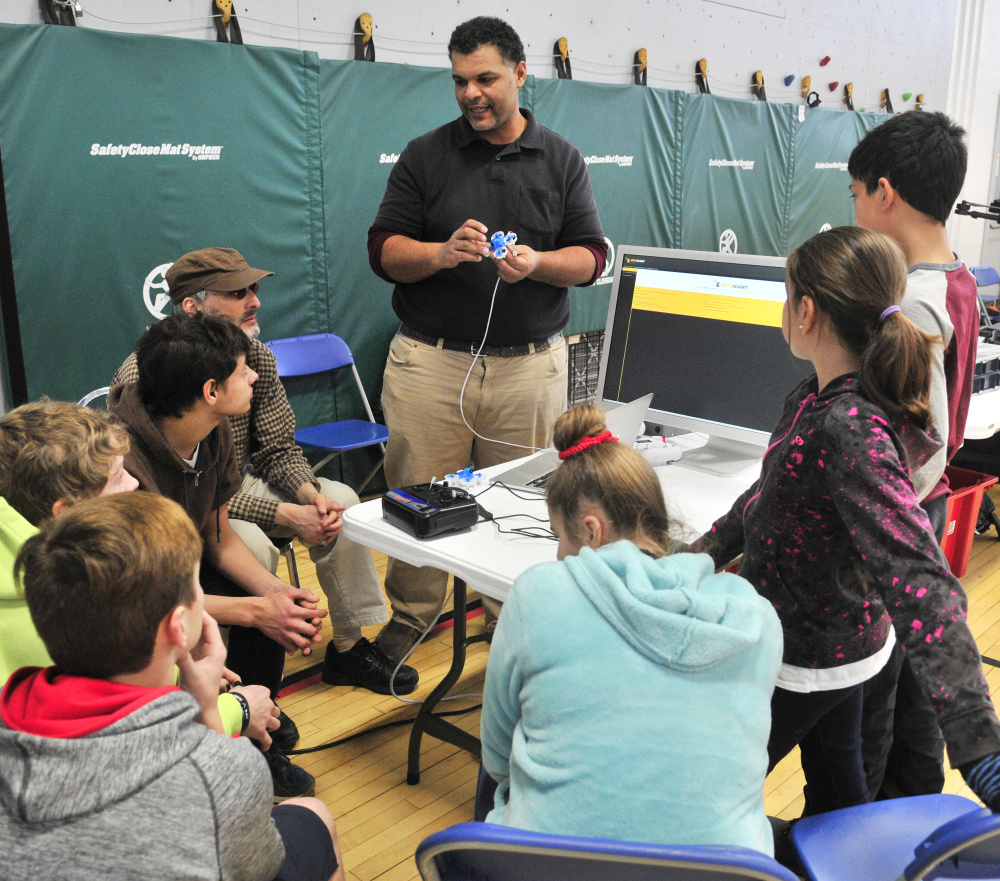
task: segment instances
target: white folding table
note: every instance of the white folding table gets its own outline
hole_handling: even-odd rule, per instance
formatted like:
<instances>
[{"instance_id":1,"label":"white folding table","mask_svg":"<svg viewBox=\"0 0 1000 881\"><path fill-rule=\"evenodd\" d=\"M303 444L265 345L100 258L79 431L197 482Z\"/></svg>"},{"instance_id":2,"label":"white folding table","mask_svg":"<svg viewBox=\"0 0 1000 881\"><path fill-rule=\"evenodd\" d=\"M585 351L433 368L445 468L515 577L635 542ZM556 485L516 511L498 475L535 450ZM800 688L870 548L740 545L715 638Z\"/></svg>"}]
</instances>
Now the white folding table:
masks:
<instances>
[{"instance_id":1,"label":"white folding table","mask_svg":"<svg viewBox=\"0 0 1000 881\"><path fill-rule=\"evenodd\" d=\"M479 755L481 748L479 739L432 713L439 701L451 690L463 671L467 645L483 640L485 636L466 637L466 587L502 602L518 576L532 565L556 559L556 543L550 539L506 535L499 531L528 526L548 527L546 506L543 498L519 498L499 485L477 493L480 504L496 518L517 517L480 523L465 531L421 540L382 519L381 498L357 505L345 511L343 532L349 539L416 566L433 566L454 575L453 661L450 670L422 704L414 722L409 743L407 783L420 783L419 755L422 736L426 733ZM671 517L685 538L694 538L704 532L758 476L759 465L730 478L714 476L670 464L657 469ZM705 442L694 435L671 439L691 449ZM485 470L486 477L502 472L518 463L510 463Z\"/></svg>"}]
</instances>

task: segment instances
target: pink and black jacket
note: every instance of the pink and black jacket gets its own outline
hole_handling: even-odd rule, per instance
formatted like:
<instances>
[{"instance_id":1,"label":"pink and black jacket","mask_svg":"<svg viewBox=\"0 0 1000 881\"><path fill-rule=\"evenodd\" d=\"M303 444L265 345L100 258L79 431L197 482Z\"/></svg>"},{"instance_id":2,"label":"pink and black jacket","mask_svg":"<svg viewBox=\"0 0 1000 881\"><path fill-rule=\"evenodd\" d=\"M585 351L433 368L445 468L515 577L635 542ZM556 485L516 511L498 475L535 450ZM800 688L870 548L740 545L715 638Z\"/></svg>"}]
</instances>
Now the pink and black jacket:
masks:
<instances>
[{"instance_id":1,"label":"pink and black jacket","mask_svg":"<svg viewBox=\"0 0 1000 881\"><path fill-rule=\"evenodd\" d=\"M977 647L966 622L967 600L961 584L953 577L910 482L910 471L920 466L942 445L935 431L923 432L907 415L888 415L861 394L856 374L841 375L819 393L815 375L802 382L789 396L763 461L761 477L695 545L722 566L743 552L738 571L775 607L784 628L784 664L807 668L832 668L868 658L883 648L891 626L906 649L916 674L933 701L955 767L1000 750L1000 726L988 694Z\"/></svg>"}]
</instances>

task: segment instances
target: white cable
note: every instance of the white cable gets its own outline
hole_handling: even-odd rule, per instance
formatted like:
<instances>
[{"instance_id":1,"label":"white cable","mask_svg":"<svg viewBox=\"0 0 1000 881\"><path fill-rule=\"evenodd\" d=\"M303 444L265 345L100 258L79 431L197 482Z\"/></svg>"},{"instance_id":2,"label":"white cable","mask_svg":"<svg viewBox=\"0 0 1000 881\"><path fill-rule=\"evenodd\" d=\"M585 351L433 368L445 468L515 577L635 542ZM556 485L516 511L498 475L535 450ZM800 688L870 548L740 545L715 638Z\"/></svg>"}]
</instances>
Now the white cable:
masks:
<instances>
[{"instance_id":1,"label":"white cable","mask_svg":"<svg viewBox=\"0 0 1000 881\"><path fill-rule=\"evenodd\" d=\"M425 703L425 699L417 700L405 698L395 693L394 680L400 669L436 625L438 616L442 613L453 593L453 587L448 592L441 606L426 629L420 635L417 640L396 665L390 678L390 694L399 701L408 704L420 705ZM452 695L442 697L439 702L473 698L482 699L483 693L464 693L466 694Z\"/></svg>"},{"instance_id":2,"label":"white cable","mask_svg":"<svg viewBox=\"0 0 1000 881\"><path fill-rule=\"evenodd\" d=\"M222 17L221 14L216 14L201 16L196 18L161 21L122 21L101 16L96 13L92 12L89 6L84 6L84 12L86 16L105 22L123 25L136 26L157 26L181 24L196 23L204 23L213 19Z\"/></svg>"},{"instance_id":3,"label":"white cable","mask_svg":"<svg viewBox=\"0 0 1000 881\"><path fill-rule=\"evenodd\" d=\"M546 448L504 441L486 437L478 433L468 422L464 413L464 393L474 368L486 343L498 288L501 278L498 276L491 300L486 326L482 342L474 355L460 393L459 404L460 414L465 425L476 437L488 442L524 449L536 452Z\"/></svg>"},{"instance_id":4,"label":"white cable","mask_svg":"<svg viewBox=\"0 0 1000 881\"><path fill-rule=\"evenodd\" d=\"M89 6L83 6L85 15L104 22L133 26L160 26L169 25L207 23L223 17L221 13L212 13L194 18L190 18L161 21L125 21L104 17L92 11ZM337 36L351 38L364 35L360 32L346 32L303 27L300 25L266 21L244 15L236 16L239 23L248 22L264 25L270 28L282 28L303 33L320 34L326 36ZM60 5L71 5L74 0L54 0ZM380 39L393 39L380 35ZM349 41L343 45L350 45Z\"/></svg>"},{"instance_id":5,"label":"white cable","mask_svg":"<svg viewBox=\"0 0 1000 881\"><path fill-rule=\"evenodd\" d=\"M391 696L403 703L419 705L426 701L409 699L396 694L394 687L394 682L398 672L435 626L438 618L442 613L453 594L453 587L448 592L437 612L429 625L425 628L411 648L407 651L397 664L390 677L389 687ZM441 701L483 697L483 693L465 693L441 698ZM511 536L512 539L535 540L543 538L542 536ZM508 491L513 493L509 488L505 487ZM505 538L501 533L501 538Z\"/></svg>"},{"instance_id":6,"label":"white cable","mask_svg":"<svg viewBox=\"0 0 1000 881\"><path fill-rule=\"evenodd\" d=\"M535 452L542 448L488 438L478 433L466 420L464 412L464 393L474 368L486 343L498 289L501 279L498 275L492 296L487 320L482 342L474 355L460 392L459 405L460 414L465 425L476 437L486 441L530 450ZM453 589L447 594L441 606L431 622L397 664L390 678L389 686L391 695L401 702L409 704L421 704L426 701L405 698L395 693L394 682L399 670L432 630L452 595ZM482 698L482 693L469 693L443 697L441 701L455 700L465 698Z\"/></svg>"},{"instance_id":7,"label":"white cable","mask_svg":"<svg viewBox=\"0 0 1000 881\"><path fill-rule=\"evenodd\" d=\"M363 35L359 32L348 32L304 27L298 24L289 24L258 19L243 14L237 18L240 23L260 24L268 28L293 31L300 35L315 35L348 38L343 42L326 40L331 45L351 47L354 37ZM85 15L100 21L117 25L157 27L190 24L205 24L221 16L221 12L193 18L153 21L125 21L106 17L92 11L88 6L83 6ZM435 41L393 37L381 32L375 33L381 43L392 43L432 47L427 49L406 49L410 55L432 55L438 58L446 48L445 44ZM603 69L609 73L614 72L626 77L633 74L634 66L588 60L575 55L570 58L580 69ZM691 75L647 65L651 80L672 83L690 83ZM749 90L749 84L745 85L713 75L711 85L718 91L738 97L745 97ZM798 94L793 87L785 91L775 87L770 87L775 94L794 100ZM556 56L545 53L530 53L529 57L545 61ZM74 0L54 0L56 5L70 7L74 5ZM385 47L387 52L398 53L405 51L400 48ZM694 93L694 88L680 89L673 90Z\"/></svg>"},{"instance_id":8,"label":"white cable","mask_svg":"<svg viewBox=\"0 0 1000 881\"><path fill-rule=\"evenodd\" d=\"M424 703L424 699L418 700L402 697L395 692L394 681L399 671L416 649L424 640L437 623L437 619L442 613L453 594L453 587L448 592L438 611L434 616L431 622L422 632L414 644L404 655L397 664L390 677L389 687L391 696L403 703L409 704L420 705ZM483 699L483 693L464 693L464 694L444 696L438 702L474 698ZM543 536L525 536L510 536L511 539L532 540L551 540ZM507 538L502 534L500 538Z\"/></svg>"},{"instance_id":9,"label":"white cable","mask_svg":"<svg viewBox=\"0 0 1000 881\"><path fill-rule=\"evenodd\" d=\"M349 46L353 44L353 37L364 36L362 32L331 30L305 27L297 24L267 21L243 14L236 16L240 24L247 23L259 24L271 28L280 28L297 32L301 34L313 34L325 36L346 37L348 41L335 44ZM91 11L85 5L84 10L86 15L104 22L132 26L157 26L204 23L222 17L222 13L214 13L201 17L161 21L124 21L105 17ZM392 37L377 31L373 34L381 42L390 42L434 47L433 54L439 57L446 49L446 44L436 41L426 41L403 38ZM73 0L54 0L61 5L72 5ZM432 54L431 51L422 52L414 49L410 54Z\"/></svg>"},{"instance_id":10,"label":"white cable","mask_svg":"<svg viewBox=\"0 0 1000 881\"><path fill-rule=\"evenodd\" d=\"M299 33L348 38L345 42L335 45L351 46L354 37L363 36L362 32L331 30L305 27L299 24L267 21L242 14L237 21L262 25L268 28L279 28ZM125 21L106 17L91 11L90 6L82 6L85 15L104 22L130 26L162 26L205 23L222 16L220 12L199 17L161 21ZM432 47L427 50L409 50L411 54L439 55L446 50L446 44L438 41L394 37L376 30L374 34L382 43L393 43ZM574 55L570 58L579 68L601 69L627 76L633 75L634 65L596 61ZM685 72L646 65L652 78L670 82L690 83L692 75ZM748 84L715 75L710 78L713 88L723 84L722 91L741 96L750 89ZM527 53L527 57L543 62L558 56L553 53ZM55 5L69 7L74 6L74 0L54 0ZM786 94L796 98L798 92L791 86ZM771 87L775 92L785 96L785 91L775 87ZM402 50L389 48L389 52L398 52Z\"/></svg>"},{"instance_id":11,"label":"white cable","mask_svg":"<svg viewBox=\"0 0 1000 881\"><path fill-rule=\"evenodd\" d=\"M442 613L453 594L453 587L448 592L437 612L428 626L423 630L414 644L404 655L396 665L390 677L389 687L391 696L402 703L418 705L424 704L425 700L418 700L402 697L395 692L394 681L399 671L416 649L425 639L437 623L437 619ZM472 698L483 699L483 693L464 693L464 694L444 696L438 702ZM519 540L524 541L551 540L543 536L506 536L501 533L501 539L515 541ZM521 498L508 487L504 487L516 497ZM540 495L538 501L544 500ZM489 319L486 326L488 331ZM495 519L492 524L496 525Z\"/></svg>"}]
</instances>

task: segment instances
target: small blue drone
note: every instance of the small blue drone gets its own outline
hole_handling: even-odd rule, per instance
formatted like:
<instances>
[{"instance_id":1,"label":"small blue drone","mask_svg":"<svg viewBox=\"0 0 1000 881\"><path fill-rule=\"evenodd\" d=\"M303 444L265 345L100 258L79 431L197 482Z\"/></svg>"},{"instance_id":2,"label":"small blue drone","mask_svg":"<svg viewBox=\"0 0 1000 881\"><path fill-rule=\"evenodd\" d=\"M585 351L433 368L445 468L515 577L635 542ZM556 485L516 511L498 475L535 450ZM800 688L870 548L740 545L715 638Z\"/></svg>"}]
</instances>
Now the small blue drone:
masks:
<instances>
[{"instance_id":1,"label":"small blue drone","mask_svg":"<svg viewBox=\"0 0 1000 881\"><path fill-rule=\"evenodd\" d=\"M508 232L505 236L503 232L498 231L491 237L490 246L491 256L500 259L505 259L509 251L517 241L517 235L512 231Z\"/></svg>"}]
</instances>

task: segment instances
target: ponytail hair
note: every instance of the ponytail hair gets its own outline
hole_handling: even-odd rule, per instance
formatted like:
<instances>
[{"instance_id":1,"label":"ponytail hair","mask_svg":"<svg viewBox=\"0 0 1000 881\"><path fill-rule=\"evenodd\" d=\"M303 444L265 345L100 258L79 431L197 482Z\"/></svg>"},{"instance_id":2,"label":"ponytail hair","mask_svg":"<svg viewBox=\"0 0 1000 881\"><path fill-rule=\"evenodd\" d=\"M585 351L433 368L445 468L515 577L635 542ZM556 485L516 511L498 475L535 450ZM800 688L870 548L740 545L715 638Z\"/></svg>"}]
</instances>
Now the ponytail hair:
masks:
<instances>
[{"instance_id":1,"label":"ponytail hair","mask_svg":"<svg viewBox=\"0 0 1000 881\"><path fill-rule=\"evenodd\" d=\"M920 428L927 428L931 421L929 402L931 347L941 343L940 338L930 336L897 310L885 314L886 310L902 300L905 290L907 269L902 252L894 242L880 233L856 227L842 226L822 232L802 244L789 255L787 265L790 298L797 304L805 295L811 297L817 309L829 318L841 342L860 359L859 379L862 394L889 413L908 413Z\"/></svg>"},{"instance_id":2,"label":"ponytail hair","mask_svg":"<svg viewBox=\"0 0 1000 881\"><path fill-rule=\"evenodd\" d=\"M546 497L550 511L558 513L567 531L574 537L582 503L596 505L603 509L617 539L642 540L662 557L674 551L675 545L669 534L670 524L659 480L649 463L628 444L603 442L591 445L565 459L548 481ZM584 438L597 436L606 429L604 411L594 404L582 404L560 415L554 426L554 442L556 449L562 452L574 447Z\"/></svg>"}]
</instances>

